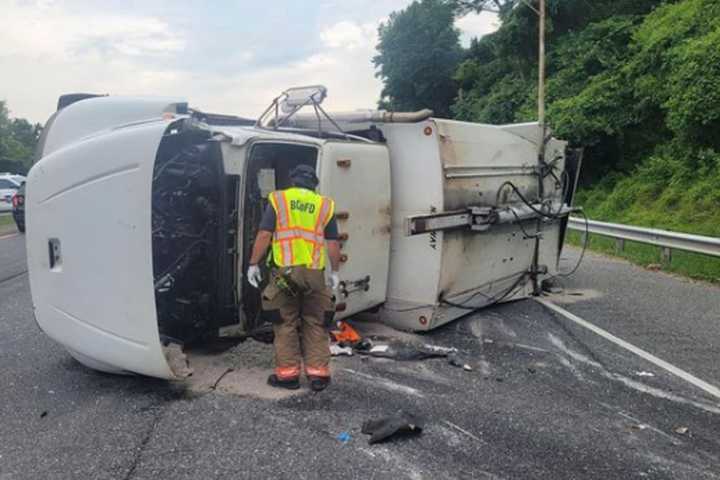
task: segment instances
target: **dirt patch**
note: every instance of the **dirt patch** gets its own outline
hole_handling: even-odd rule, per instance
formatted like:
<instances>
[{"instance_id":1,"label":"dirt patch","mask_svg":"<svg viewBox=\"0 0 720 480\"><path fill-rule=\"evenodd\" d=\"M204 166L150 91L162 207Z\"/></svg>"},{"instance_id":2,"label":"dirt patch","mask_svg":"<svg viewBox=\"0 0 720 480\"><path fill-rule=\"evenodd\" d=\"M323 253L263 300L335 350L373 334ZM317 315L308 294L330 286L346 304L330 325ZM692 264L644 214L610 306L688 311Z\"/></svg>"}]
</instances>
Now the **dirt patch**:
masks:
<instances>
[{"instance_id":1,"label":"dirt patch","mask_svg":"<svg viewBox=\"0 0 720 480\"><path fill-rule=\"evenodd\" d=\"M274 388L267 385L267 378L272 371L274 365L272 345L249 339L221 353L205 351L191 351L187 352L188 361L194 373L187 380L188 387L191 391L202 393L213 391L220 393L268 399L281 399L300 394L308 390L302 389L293 391Z\"/></svg>"},{"instance_id":2,"label":"dirt patch","mask_svg":"<svg viewBox=\"0 0 720 480\"><path fill-rule=\"evenodd\" d=\"M226 394L274 400L287 398L309 392L308 386L301 381L301 389L292 391L274 388L267 385L267 377L272 373L274 366L274 352L273 345L250 339L224 350L210 348L186 351L187 362L193 373L186 380L187 387L192 392L198 393L217 392ZM363 315L352 319L351 324L363 337L376 337L400 340L421 344L425 343L420 335L399 331L378 322L374 315ZM344 366L355 365L362 361L359 355L351 357L334 357L331 362L331 370L336 371ZM420 376L431 377L436 383L439 379L429 370L421 366ZM377 362L393 360L372 359Z\"/></svg>"}]
</instances>

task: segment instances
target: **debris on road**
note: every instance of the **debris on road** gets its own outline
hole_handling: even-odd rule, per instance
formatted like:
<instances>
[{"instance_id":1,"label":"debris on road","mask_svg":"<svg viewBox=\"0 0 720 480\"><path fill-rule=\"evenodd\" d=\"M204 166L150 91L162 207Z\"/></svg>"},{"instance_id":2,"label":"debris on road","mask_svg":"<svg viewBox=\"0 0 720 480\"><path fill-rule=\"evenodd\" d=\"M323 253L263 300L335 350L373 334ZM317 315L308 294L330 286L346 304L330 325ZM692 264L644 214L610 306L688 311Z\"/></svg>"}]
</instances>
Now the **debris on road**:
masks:
<instances>
[{"instance_id":1,"label":"debris on road","mask_svg":"<svg viewBox=\"0 0 720 480\"><path fill-rule=\"evenodd\" d=\"M461 368L466 371L471 371L473 370L471 366L460 358L457 352L450 352L447 357L449 364L456 367Z\"/></svg>"},{"instance_id":2,"label":"debris on road","mask_svg":"<svg viewBox=\"0 0 720 480\"><path fill-rule=\"evenodd\" d=\"M354 349L359 353L376 357L387 358L402 361L424 360L430 358L439 358L446 357L450 354L458 351L454 348L425 344L420 344L395 340L390 340L382 343L366 342L359 345Z\"/></svg>"},{"instance_id":3,"label":"debris on road","mask_svg":"<svg viewBox=\"0 0 720 480\"><path fill-rule=\"evenodd\" d=\"M354 328L344 321L337 321L337 329L330 331L331 338L336 342L343 345L353 345L361 341L363 339Z\"/></svg>"},{"instance_id":4,"label":"debris on road","mask_svg":"<svg viewBox=\"0 0 720 480\"><path fill-rule=\"evenodd\" d=\"M189 365L187 357L183 350L182 346L176 343L171 343L163 347L163 351L167 363L174 375L178 378L187 378L193 374L193 370Z\"/></svg>"},{"instance_id":5,"label":"debris on road","mask_svg":"<svg viewBox=\"0 0 720 480\"><path fill-rule=\"evenodd\" d=\"M344 444L349 442L351 438L350 434L347 432L341 432L336 438L342 443Z\"/></svg>"},{"instance_id":6,"label":"debris on road","mask_svg":"<svg viewBox=\"0 0 720 480\"><path fill-rule=\"evenodd\" d=\"M353 355L353 351L351 347L346 346L344 347L337 344L331 344L330 347L330 352L332 356L340 356L342 355L351 356Z\"/></svg>"},{"instance_id":7,"label":"debris on road","mask_svg":"<svg viewBox=\"0 0 720 480\"><path fill-rule=\"evenodd\" d=\"M654 377L655 375L654 373L645 371L639 371L634 373L636 374L634 375L641 377Z\"/></svg>"},{"instance_id":8,"label":"debris on road","mask_svg":"<svg viewBox=\"0 0 720 480\"><path fill-rule=\"evenodd\" d=\"M395 435L403 436L420 434L424 428L425 420L418 415L409 412L399 411L394 415L377 419L369 420L363 423L361 430L363 434L371 435L367 443L372 444L381 442Z\"/></svg>"},{"instance_id":9,"label":"debris on road","mask_svg":"<svg viewBox=\"0 0 720 480\"><path fill-rule=\"evenodd\" d=\"M685 435L688 434L689 430L689 428L684 426L679 426L681 427L676 427L674 430L674 432L681 435Z\"/></svg>"}]
</instances>

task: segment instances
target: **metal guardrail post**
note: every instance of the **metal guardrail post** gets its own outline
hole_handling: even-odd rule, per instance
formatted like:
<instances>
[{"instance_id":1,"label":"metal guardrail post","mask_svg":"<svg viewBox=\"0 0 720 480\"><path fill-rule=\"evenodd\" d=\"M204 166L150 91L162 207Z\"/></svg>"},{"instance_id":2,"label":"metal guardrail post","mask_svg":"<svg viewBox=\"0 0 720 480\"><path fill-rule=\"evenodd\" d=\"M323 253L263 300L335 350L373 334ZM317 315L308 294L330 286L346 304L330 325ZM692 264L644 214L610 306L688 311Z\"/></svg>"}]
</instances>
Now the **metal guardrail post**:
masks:
<instances>
[{"instance_id":1,"label":"metal guardrail post","mask_svg":"<svg viewBox=\"0 0 720 480\"><path fill-rule=\"evenodd\" d=\"M703 254L711 256L720 257L720 238L696 235L611 223L589 220L588 225L588 232L616 239L616 249L623 251L625 241L632 241L657 246L663 249L662 256L664 262L669 263L672 258L672 251L677 250ZM568 225L568 228L585 233L585 220L571 216Z\"/></svg>"},{"instance_id":2,"label":"metal guardrail post","mask_svg":"<svg viewBox=\"0 0 720 480\"><path fill-rule=\"evenodd\" d=\"M625 240L623 239L616 239L616 249L617 253L620 253L624 251L625 247Z\"/></svg>"},{"instance_id":3,"label":"metal guardrail post","mask_svg":"<svg viewBox=\"0 0 720 480\"><path fill-rule=\"evenodd\" d=\"M663 247L661 251L662 264L666 265L670 265L672 260L672 249L667 247Z\"/></svg>"}]
</instances>

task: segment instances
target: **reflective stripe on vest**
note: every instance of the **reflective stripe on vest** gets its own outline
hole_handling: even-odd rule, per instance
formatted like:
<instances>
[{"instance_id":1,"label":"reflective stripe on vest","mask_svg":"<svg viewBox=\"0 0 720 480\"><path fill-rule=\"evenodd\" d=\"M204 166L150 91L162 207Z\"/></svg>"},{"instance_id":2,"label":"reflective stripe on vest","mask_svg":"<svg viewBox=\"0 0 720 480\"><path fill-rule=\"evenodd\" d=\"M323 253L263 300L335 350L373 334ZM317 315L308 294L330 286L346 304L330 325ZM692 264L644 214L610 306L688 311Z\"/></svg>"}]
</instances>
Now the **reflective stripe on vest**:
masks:
<instances>
[{"instance_id":1,"label":"reflective stripe on vest","mask_svg":"<svg viewBox=\"0 0 720 480\"><path fill-rule=\"evenodd\" d=\"M269 196L270 202L276 213L276 227L273 236L273 259L278 266L304 266L314 269L324 269L325 259L324 230L331 218L334 211L334 202L328 198L319 195L312 191L299 188L291 188L283 191L274 192Z\"/></svg>"}]
</instances>

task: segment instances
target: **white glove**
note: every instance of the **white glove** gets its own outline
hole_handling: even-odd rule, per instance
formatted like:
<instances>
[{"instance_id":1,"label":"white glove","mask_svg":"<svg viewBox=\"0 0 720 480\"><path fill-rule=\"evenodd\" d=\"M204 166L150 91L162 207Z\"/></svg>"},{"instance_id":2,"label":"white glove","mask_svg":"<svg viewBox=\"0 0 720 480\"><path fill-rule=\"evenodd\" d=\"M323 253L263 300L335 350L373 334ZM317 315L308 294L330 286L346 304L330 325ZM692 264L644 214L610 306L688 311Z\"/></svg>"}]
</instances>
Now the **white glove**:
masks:
<instances>
[{"instance_id":1,"label":"white glove","mask_svg":"<svg viewBox=\"0 0 720 480\"><path fill-rule=\"evenodd\" d=\"M338 289L340 285L340 281L339 274L336 272L332 272L330 276L330 288L334 291Z\"/></svg>"},{"instance_id":2,"label":"white glove","mask_svg":"<svg viewBox=\"0 0 720 480\"><path fill-rule=\"evenodd\" d=\"M247 272L247 279L250 284L255 288L259 288L260 283L262 280L262 275L260 269L257 265L250 265Z\"/></svg>"}]
</instances>

